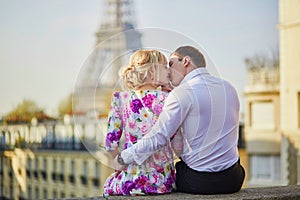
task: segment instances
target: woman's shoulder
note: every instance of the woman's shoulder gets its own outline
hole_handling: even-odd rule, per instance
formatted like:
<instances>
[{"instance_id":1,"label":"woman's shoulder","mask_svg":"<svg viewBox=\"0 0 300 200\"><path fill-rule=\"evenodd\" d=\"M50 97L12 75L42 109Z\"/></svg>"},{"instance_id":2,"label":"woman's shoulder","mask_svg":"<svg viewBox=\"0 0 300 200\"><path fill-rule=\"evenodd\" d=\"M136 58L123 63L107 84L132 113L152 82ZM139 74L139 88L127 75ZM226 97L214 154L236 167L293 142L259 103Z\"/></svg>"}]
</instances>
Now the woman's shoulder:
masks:
<instances>
[{"instance_id":1,"label":"woman's shoulder","mask_svg":"<svg viewBox=\"0 0 300 200\"><path fill-rule=\"evenodd\" d=\"M167 96L168 94L169 93L161 90L124 90L122 91L115 91L113 94L114 97L120 98L122 99L134 96L139 97L143 97L149 95L153 95L157 96L160 95Z\"/></svg>"},{"instance_id":2,"label":"woman's shoulder","mask_svg":"<svg viewBox=\"0 0 300 200\"><path fill-rule=\"evenodd\" d=\"M123 98L128 96L132 96L134 94L134 90L125 90L121 91L115 91L113 92L113 96L117 98Z\"/></svg>"}]
</instances>

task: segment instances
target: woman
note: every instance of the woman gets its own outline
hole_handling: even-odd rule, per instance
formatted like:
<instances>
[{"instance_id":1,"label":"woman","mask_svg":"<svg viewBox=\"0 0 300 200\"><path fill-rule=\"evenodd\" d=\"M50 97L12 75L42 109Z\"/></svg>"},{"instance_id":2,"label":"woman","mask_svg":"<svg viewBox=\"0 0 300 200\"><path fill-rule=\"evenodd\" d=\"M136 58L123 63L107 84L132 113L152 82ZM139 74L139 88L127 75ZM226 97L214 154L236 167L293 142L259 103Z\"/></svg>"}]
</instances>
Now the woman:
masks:
<instances>
[{"instance_id":1,"label":"woman","mask_svg":"<svg viewBox=\"0 0 300 200\"><path fill-rule=\"evenodd\" d=\"M167 62L166 58L161 52L154 50L138 50L132 55L128 66L120 70L120 77L122 84L126 90L114 93L108 120L108 132L106 138L106 149L115 157L118 153L120 139L123 133L125 136L125 149L131 146L147 134L156 121L163 108L165 98L169 94L161 89L169 84L169 71L167 67ZM113 173L106 181L104 185L104 196L115 195L135 195L158 194L170 193L175 187L175 173L173 161L173 153L169 143L156 152L140 165L135 163L131 164L123 170Z\"/></svg>"}]
</instances>

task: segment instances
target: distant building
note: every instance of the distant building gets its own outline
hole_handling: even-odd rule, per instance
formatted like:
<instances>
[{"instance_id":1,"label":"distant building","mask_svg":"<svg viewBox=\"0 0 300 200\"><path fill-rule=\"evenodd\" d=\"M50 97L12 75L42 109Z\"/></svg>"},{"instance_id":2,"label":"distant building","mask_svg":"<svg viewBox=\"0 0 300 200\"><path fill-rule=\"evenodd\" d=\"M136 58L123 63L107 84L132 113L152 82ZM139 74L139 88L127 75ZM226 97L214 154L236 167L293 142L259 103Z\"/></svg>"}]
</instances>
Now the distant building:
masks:
<instances>
[{"instance_id":1,"label":"distant building","mask_svg":"<svg viewBox=\"0 0 300 200\"><path fill-rule=\"evenodd\" d=\"M248 83L245 90L246 109L245 122L245 132L246 148L248 155L248 169L247 176L248 174L247 186L272 185L281 185L280 168L280 152L281 140L279 106L279 68L278 67L259 68L248 71Z\"/></svg>"},{"instance_id":2,"label":"distant building","mask_svg":"<svg viewBox=\"0 0 300 200\"><path fill-rule=\"evenodd\" d=\"M300 65L300 11L300 1L289 1L279 0L279 21L280 45L279 66L266 66L261 68L249 69L248 74L248 83L245 89L246 110L245 119L245 132L246 148L248 155L248 173L247 186L264 186L277 185L300 184Z\"/></svg>"},{"instance_id":3,"label":"distant building","mask_svg":"<svg viewBox=\"0 0 300 200\"><path fill-rule=\"evenodd\" d=\"M278 25L280 37L280 112L280 123L282 136L281 161L281 175L283 184L300 184L300 36L299 38L300 32L300 0L290 1L279 0L279 25Z\"/></svg>"},{"instance_id":4,"label":"distant building","mask_svg":"<svg viewBox=\"0 0 300 200\"><path fill-rule=\"evenodd\" d=\"M108 164L108 156L102 152L105 150L100 146L103 145L105 128L101 128L102 132L97 130L98 124L92 121L86 121L76 125L68 120L68 116L66 116L64 122L58 121L52 121L40 123L0 125L0 199L43 199L54 198L75 197L98 196L103 193L103 185L106 179L114 170ZM88 145L91 140L98 144L97 148L91 148Z\"/></svg>"},{"instance_id":5,"label":"distant building","mask_svg":"<svg viewBox=\"0 0 300 200\"><path fill-rule=\"evenodd\" d=\"M19 149L10 150L0 151L0 189L0 199L51 199L71 197L77 197L100 196L103 192L103 184L106 178L112 171L110 168L104 165L97 160L93 158L89 152L83 150L79 151L64 151L56 149L50 150L39 150Z\"/></svg>"}]
</instances>

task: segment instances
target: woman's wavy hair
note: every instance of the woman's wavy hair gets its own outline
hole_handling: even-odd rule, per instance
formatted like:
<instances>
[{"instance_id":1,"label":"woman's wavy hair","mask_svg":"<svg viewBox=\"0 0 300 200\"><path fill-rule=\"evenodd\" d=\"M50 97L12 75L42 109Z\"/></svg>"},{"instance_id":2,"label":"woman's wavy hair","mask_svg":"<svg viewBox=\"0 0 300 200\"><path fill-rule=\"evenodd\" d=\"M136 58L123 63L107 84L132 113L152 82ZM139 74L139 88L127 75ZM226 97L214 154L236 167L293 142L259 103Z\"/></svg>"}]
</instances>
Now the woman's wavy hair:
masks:
<instances>
[{"instance_id":1,"label":"woman's wavy hair","mask_svg":"<svg viewBox=\"0 0 300 200\"><path fill-rule=\"evenodd\" d=\"M146 83L145 81L149 73L153 73L154 77L158 77L156 75L157 67L160 65L167 63L167 60L165 56L160 52L156 50L138 50L130 57L129 64L119 70L119 75L123 89L137 89Z\"/></svg>"}]
</instances>

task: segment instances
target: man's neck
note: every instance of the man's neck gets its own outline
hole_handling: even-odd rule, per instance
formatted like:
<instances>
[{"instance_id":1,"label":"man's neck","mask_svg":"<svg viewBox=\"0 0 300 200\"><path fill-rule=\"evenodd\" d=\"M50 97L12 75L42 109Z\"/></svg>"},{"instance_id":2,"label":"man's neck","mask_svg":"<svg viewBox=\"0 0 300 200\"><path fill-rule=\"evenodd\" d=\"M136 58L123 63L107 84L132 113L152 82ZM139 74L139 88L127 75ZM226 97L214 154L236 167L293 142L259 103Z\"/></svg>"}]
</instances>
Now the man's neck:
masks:
<instances>
[{"instance_id":1,"label":"man's neck","mask_svg":"<svg viewBox=\"0 0 300 200\"><path fill-rule=\"evenodd\" d=\"M186 74L185 75L189 74L190 72L196 69L197 69L197 67L193 65L189 65L186 69Z\"/></svg>"}]
</instances>

